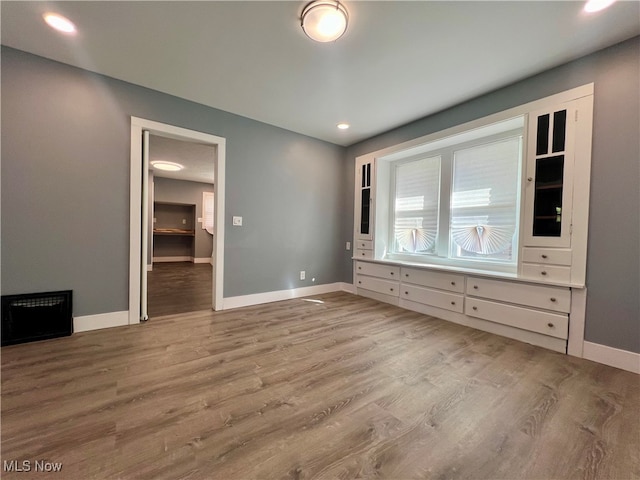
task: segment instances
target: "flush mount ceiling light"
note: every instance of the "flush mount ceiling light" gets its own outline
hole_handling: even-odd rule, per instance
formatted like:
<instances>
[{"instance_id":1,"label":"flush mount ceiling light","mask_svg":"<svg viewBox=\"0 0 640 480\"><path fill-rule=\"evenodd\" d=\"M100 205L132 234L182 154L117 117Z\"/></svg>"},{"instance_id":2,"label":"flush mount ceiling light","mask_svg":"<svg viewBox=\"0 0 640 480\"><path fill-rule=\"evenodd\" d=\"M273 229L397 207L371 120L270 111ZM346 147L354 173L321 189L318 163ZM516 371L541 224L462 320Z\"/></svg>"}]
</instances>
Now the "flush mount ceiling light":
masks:
<instances>
[{"instance_id":1,"label":"flush mount ceiling light","mask_svg":"<svg viewBox=\"0 0 640 480\"><path fill-rule=\"evenodd\" d=\"M338 123L337 126L338 129L345 130L349 128L351 126L347 123L341 122L343 123Z\"/></svg>"},{"instance_id":2,"label":"flush mount ceiling light","mask_svg":"<svg viewBox=\"0 0 640 480\"><path fill-rule=\"evenodd\" d=\"M301 25L303 30L308 37L319 42L329 42L334 41L341 37L346 31L348 22L348 13L345 7L337 0L315 0L307 5L302 12Z\"/></svg>"},{"instance_id":3,"label":"flush mount ceiling light","mask_svg":"<svg viewBox=\"0 0 640 480\"><path fill-rule=\"evenodd\" d=\"M584 8L584 12L591 13L596 12L604 9L608 7L613 4L616 0L588 0Z\"/></svg>"},{"instance_id":4,"label":"flush mount ceiling light","mask_svg":"<svg viewBox=\"0 0 640 480\"><path fill-rule=\"evenodd\" d=\"M74 24L68 19L60 15L53 13L44 13L43 17L46 23L53 28L63 33L72 34L76 33L76 28Z\"/></svg>"},{"instance_id":5,"label":"flush mount ceiling light","mask_svg":"<svg viewBox=\"0 0 640 480\"><path fill-rule=\"evenodd\" d=\"M164 161L153 161L151 162L150 162L153 167L160 170L169 171L179 171L184 169L184 166L180 164L172 162Z\"/></svg>"}]
</instances>

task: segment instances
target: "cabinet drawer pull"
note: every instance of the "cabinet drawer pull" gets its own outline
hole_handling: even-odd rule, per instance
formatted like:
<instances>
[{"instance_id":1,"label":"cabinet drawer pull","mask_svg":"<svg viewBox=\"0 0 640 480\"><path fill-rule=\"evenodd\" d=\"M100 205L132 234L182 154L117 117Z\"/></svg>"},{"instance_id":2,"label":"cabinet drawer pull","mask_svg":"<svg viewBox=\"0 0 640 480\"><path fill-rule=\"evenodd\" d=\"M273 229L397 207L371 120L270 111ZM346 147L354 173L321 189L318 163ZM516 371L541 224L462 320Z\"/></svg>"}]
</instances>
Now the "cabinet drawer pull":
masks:
<instances>
[{"instance_id":1,"label":"cabinet drawer pull","mask_svg":"<svg viewBox=\"0 0 640 480\"><path fill-rule=\"evenodd\" d=\"M557 301L555 297L551 297L550 300L551 302L555 302Z\"/></svg>"},{"instance_id":2,"label":"cabinet drawer pull","mask_svg":"<svg viewBox=\"0 0 640 480\"><path fill-rule=\"evenodd\" d=\"M407 277L408 279L409 275L408 272L407 274L406 272L405 277Z\"/></svg>"},{"instance_id":3,"label":"cabinet drawer pull","mask_svg":"<svg viewBox=\"0 0 640 480\"><path fill-rule=\"evenodd\" d=\"M473 306L472 308L474 311L478 310L478 307L477 306Z\"/></svg>"},{"instance_id":4,"label":"cabinet drawer pull","mask_svg":"<svg viewBox=\"0 0 640 480\"><path fill-rule=\"evenodd\" d=\"M526 179L530 182L533 181L533 177L529 177Z\"/></svg>"},{"instance_id":5,"label":"cabinet drawer pull","mask_svg":"<svg viewBox=\"0 0 640 480\"><path fill-rule=\"evenodd\" d=\"M547 259L548 258L546 254L542 254L541 256L543 259Z\"/></svg>"},{"instance_id":6,"label":"cabinet drawer pull","mask_svg":"<svg viewBox=\"0 0 640 480\"><path fill-rule=\"evenodd\" d=\"M451 301L451 305L455 305L457 303L455 301Z\"/></svg>"},{"instance_id":7,"label":"cabinet drawer pull","mask_svg":"<svg viewBox=\"0 0 640 480\"><path fill-rule=\"evenodd\" d=\"M546 276L547 274L547 272L546 271L542 271L541 274L541 275Z\"/></svg>"},{"instance_id":8,"label":"cabinet drawer pull","mask_svg":"<svg viewBox=\"0 0 640 480\"><path fill-rule=\"evenodd\" d=\"M475 285L472 287L476 290L480 289L479 288L477 285Z\"/></svg>"},{"instance_id":9,"label":"cabinet drawer pull","mask_svg":"<svg viewBox=\"0 0 640 480\"><path fill-rule=\"evenodd\" d=\"M451 281L451 285L454 286L456 285L456 282L455 281Z\"/></svg>"},{"instance_id":10,"label":"cabinet drawer pull","mask_svg":"<svg viewBox=\"0 0 640 480\"><path fill-rule=\"evenodd\" d=\"M361 270L361 267L359 265L358 270Z\"/></svg>"},{"instance_id":11,"label":"cabinet drawer pull","mask_svg":"<svg viewBox=\"0 0 640 480\"><path fill-rule=\"evenodd\" d=\"M409 295L409 292L407 291L403 292L406 294L404 295Z\"/></svg>"},{"instance_id":12,"label":"cabinet drawer pull","mask_svg":"<svg viewBox=\"0 0 640 480\"><path fill-rule=\"evenodd\" d=\"M393 292L395 290L393 288L389 288L391 289L389 290Z\"/></svg>"},{"instance_id":13,"label":"cabinet drawer pull","mask_svg":"<svg viewBox=\"0 0 640 480\"><path fill-rule=\"evenodd\" d=\"M548 325L548 327L553 328L554 326L554 324L550 322L546 325Z\"/></svg>"},{"instance_id":14,"label":"cabinet drawer pull","mask_svg":"<svg viewBox=\"0 0 640 480\"><path fill-rule=\"evenodd\" d=\"M363 282L359 281L358 280L358 284L361 284Z\"/></svg>"},{"instance_id":15,"label":"cabinet drawer pull","mask_svg":"<svg viewBox=\"0 0 640 480\"><path fill-rule=\"evenodd\" d=\"M394 275L394 272L390 272L390 275Z\"/></svg>"},{"instance_id":16,"label":"cabinet drawer pull","mask_svg":"<svg viewBox=\"0 0 640 480\"><path fill-rule=\"evenodd\" d=\"M364 256L365 256L365 252L362 252L361 255Z\"/></svg>"}]
</instances>

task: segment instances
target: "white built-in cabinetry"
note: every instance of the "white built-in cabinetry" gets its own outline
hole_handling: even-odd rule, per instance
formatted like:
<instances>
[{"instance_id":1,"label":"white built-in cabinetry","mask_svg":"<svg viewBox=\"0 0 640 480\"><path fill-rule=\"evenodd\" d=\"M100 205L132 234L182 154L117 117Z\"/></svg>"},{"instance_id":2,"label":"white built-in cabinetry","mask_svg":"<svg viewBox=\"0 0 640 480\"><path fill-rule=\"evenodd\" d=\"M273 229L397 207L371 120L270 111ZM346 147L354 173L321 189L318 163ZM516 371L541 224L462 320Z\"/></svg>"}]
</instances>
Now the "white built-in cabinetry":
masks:
<instances>
[{"instance_id":1,"label":"white built-in cabinetry","mask_svg":"<svg viewBox=\"0 0 640 480\"><path fill-rule=\"evenodd\" d=\"M571 309L571 289L567 287L542 285L511 279L497 279L479 275L440 271L424 267L408 267L385 262L381 263L364 260L356 261L356 280L357 294L415 311L494 333L514 338L564 353L567 346L569 317Z\"/></svg>"},{"instance_id":2,"label":"white built-in cabinetry","mask_svg":"<svg viewBox=\"0 0 640 480\"><path fill-rule=\"evenodd\" d=\"M593 99L593 85L587 85L522 107L512 114L526 114L523 165L522 170L520 228L516 271L510 273L427 263L408 263L386 257L388 234L378 235L392 206L382 207L376 216L376 192L381 196L377 201L390 202L388 185L376 183L377 168L388 168L388 162L376 166L376 158L420 144L419 140L357 158L354 210L354 281L358 294L458 323L566 353L568 342L581 348L582 338L571 341L568 334L583 336L586 266Z\"/></svg>"},{"instance_id":3,"label":"white built-in cabinetry","mask_svg":"<svg viewBox=\"0 0 640 480\"><path fill-rule=\"evenodd\" d=\"M355 236L354 240L355 250L355 256L358 258L373 258L373 252L374 204L375 172L373 160L357 161L356 170L356 177L355 210L356 214L355 223Z\"/></svg>"}]
</instances>

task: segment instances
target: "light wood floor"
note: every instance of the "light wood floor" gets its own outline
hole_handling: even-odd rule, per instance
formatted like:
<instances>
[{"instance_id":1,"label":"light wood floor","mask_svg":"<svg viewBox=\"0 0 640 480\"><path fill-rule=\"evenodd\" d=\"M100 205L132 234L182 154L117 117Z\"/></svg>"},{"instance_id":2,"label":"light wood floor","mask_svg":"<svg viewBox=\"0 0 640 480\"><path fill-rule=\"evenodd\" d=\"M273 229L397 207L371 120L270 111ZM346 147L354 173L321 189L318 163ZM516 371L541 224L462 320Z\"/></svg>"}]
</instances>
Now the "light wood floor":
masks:
<instances>
[{"instance_id":1,"label":"light wood floor","mask_svg":"<svg viewBox=\"0 0 640 480\"><path fill-rule=\"evenodd\" d=\"M148 314L151 319L167 315L211 309L212 303L212 266L208 264L196 264L189 262L170 262L166 263L154 263L152 271L147 273L148 285Z\"/></svg>"},{"instance_id":2,"label":"light wood floor","mask_svg":"<svg viewBox=\"0 0 640 480\"><path fill-rule=\"evenodd\" d=\"M485 333L345 293L336 293L313 297L321 303L299 299L221 312L203 312L170 316L136 326L82 333L61 339L2 348L2 460L45 460L64 463L60 474L32 474L4 473L2 478L127 479L309 479L385 478L390 479L640 479L640 376Z\"/></svg>"}]
</instances>

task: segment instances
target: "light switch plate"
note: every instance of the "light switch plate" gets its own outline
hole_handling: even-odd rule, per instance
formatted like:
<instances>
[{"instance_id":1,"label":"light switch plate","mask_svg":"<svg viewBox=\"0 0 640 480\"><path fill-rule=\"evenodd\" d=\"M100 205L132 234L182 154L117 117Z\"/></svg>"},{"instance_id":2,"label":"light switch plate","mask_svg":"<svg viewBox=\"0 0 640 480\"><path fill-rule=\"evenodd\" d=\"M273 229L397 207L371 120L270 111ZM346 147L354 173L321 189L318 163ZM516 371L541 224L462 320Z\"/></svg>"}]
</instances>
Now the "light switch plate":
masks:
<instances>
[{"instance_id":1,"label":"light switch plate","mask_svg":"<svg viewBox=\"0 0 640 480\"><path fill-rule=\"evenodd\" d=\"M242 217L240 216L233 216L232 222L233 226L242 226Z\"/></svg>"}]
</instances>

